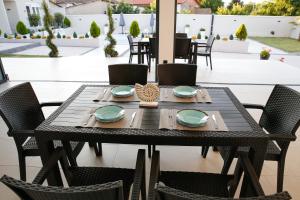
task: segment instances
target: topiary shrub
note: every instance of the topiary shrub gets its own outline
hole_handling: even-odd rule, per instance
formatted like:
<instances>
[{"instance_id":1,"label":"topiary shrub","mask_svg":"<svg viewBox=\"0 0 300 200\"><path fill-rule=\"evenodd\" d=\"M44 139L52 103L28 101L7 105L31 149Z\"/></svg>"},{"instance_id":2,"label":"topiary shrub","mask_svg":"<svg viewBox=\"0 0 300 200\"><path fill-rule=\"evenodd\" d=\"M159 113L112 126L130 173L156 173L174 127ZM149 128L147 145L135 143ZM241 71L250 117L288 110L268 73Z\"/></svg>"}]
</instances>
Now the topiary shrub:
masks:
<instances>
[{"instance_id":1,"label":"topiary shrub","mask_svg":"<svg viewBox=\"0 0 300 200\"><path fill-rule=\"evenodd\" d=\"M58 31L56 38L61 39L61 35Z\"/></svg>"},{"instance_id":2,"label":"topiary shrub","mask_svg":"<svg viewBox=\"0 0 300 200\"><path fill-rule=\"evenodd\" d=\"M41 39L41 35L37 35L36 37L37 39Z\"/></svg>"},{"instance_id":3,"label":"topiary shrub","mask_svg":"<svg viewBox=\"0 0 300 200\"><path fill-rule=\"evenodd\" d=\"M85 38L89 38L89 36L87 32L85 35Z\"/></svg>"},{"instance_id":4,"label":"topiary shrub","mask_svg":"<svg viewBox=\"0 0 300 200\"><path fill-rule=\"evenodd\" d=\"M208 38L208 36L205 36L206 41Z\"/></svg>"},{"instance_id":5,"label":"topiary shrub","mask_svg":"<svg viewBox=\"0 0 300 200\"><path fill-rule=\"evenodd\" d=\"M18 36L17 33L14 33L14 38L16 38Z\"/></svg>"},{"instance_id":6,"label":"topiary shrub","mask_svg":"<svg viewBox=\"0 0 300 200\"><path fill-rule=\"evenodd\" d=\"M29 22L31 26L37 27L39 24L40 20L40 16L36 14L30 14L29 17Z\"/></svg>"},{"instance_id":7,"label":"topiary shrub","mask_svg":"<svg viewBox=\"0 0 300 200\"><path fill-rule=\"evenodd\" d=\"M229 40L233 40L234 38L232 34L229 36Z\"/></svg>"},{"instance_id":8,"label":"topiary shrub","mask_svg":"<svg viewBox=\"0 0 300 200\"><path fill-rule=\"evenodd\" d=\"M201 39L201 33L198 33L197 35L197 39Z\"/></svg>"},{"instance_id":9,"label":"topiary shrub","mask_svg":"<svg viewBox=\"0 0 300 200\"><path fill-rule=\"evenodd\" d=\"M90 29L90 33L93 38L95 38L99 37L101 33L101 29L100 28L94 20L91 24Z\"/></svg>"},{"instance_id":10,"label":"topiary shrub","mask_svg":"<svg viewBox=\"0 0 300 200\"><path fill-rule=\"evenodd\" d=\"M65 17L63 22L64 24L65 29L66 28L71 27L71 21L66 17Z\"/></svg>"},{"instance_id":11,"label":"topiary shrub","mask_svg":"<svg viewBox=\"0 0 300 200\"><path fill-rule=\"evenodd\" d=\"M216 35L216 40L220 40L221 38L219 34Z\"/></svg>"},{"instance_id":12,"label":"topiary shrub","mask_svg":"<svg viewBox=\"0 0 300 200\"><path fill-rule=\"evenodd\" d=\"M8 37L7 33L4 33L4 38L8 38Z\"/></svg>"},{"instance_id":13,"label":"topiary shrub","mask_svg":"<svg viewBox=\"0 0 300 200\"><path fill-rule=\"evenodd\" d=\"M57 26L58 27L62 27L64 22L64 15L61 13L58 12L54 14L54 19L55 23Z\"/></svg>"},{"instance_id":14,"label":"topiary shrub","mask_svg":"<svg viewBox=\"0 0 300 200\"><path fill-rule=\"evenodd\" d=\"M21 21L19 21L16 26L16 30L19 34L24 35L28 33L29 33L29 32L25 24Z\"/></svg>"},{"instance_id":15,"label":"topiary shrub","mask_svg":"<svg viewBox=\"0 0 300 200\"><path fill-rule=\"evenodd\" d=\"M73 33L73 38L77 38L78 37L76 32Z\"/></svg>"},{"instance_id":16,"label":"topiary shrub","mask_svg":"<svg viewBox=\"0 0 300 200\"><path fill-rule=\"evenodd\" d=\"M0 37L2 33L1 29L0 28Z\"/></svg>"},{"instance_id":17,"label":"topiary shrub","mask_svg":"<svg viewBox=\"0 0 300 200\"><path fill-rule=\"evenodd\" d=\"M235 34L238 39L241 40L246 40L247 36L247 30L245 25L243 24L242 23L238 29L237 29Z\"/></svg>"},{"instance_id":18,"label":"topiary shrub","mask_svg":"<svg viewBox=\"0 0 300 200\"><path fill-rule=\"evenodd\" d=\"M62 38L65 39L66 37L64 34Z\"/></svg>"},{"instance_id":19,"label":"topiary shrub","mask_svg":"<svg viewBox=\"0 0 300 200\"><path fill-rule=\"evenodd\" d=\"M135 38L136 37L140 34L140 30L139 25L137 21L133 21L131 24L130 29L130 34Z\"/></svg>"},{"instance_id":20,"label":"topiary shrub","mask_svg":"<svg viewBox=\"0 0 300 200\"><path fill-rule=\"evenodd\" d=\"M105 50L105 55L108 56L112 57L116 57L118 56L118 52L115 49L116 41L113 37L112 34L114 30L114 21L112 15L112 9L110 5L109 5L107 9L107 13L109 21L109 32L108 30L106 40L110 43L105 47L104 52Z\"/></svg>"},{"instance_id":21,"label":"topiary shrub","mask_svg":"<svg viewBox=\"0 0 300 200\"><path fill-rule=\"evenodd\" d=\"M42 6L45 14L44 17L44 25L45 29L48 33L48 36L46 40L46 45L52 50L49 53L49 57L58 57L59 53L57 48L55 44L52 41L52 40L54 37L53 33L50 26L52 26L51 25L53 18L50 13L49 10L47 3L43 0Z\"/></svg>"}]
</instances>

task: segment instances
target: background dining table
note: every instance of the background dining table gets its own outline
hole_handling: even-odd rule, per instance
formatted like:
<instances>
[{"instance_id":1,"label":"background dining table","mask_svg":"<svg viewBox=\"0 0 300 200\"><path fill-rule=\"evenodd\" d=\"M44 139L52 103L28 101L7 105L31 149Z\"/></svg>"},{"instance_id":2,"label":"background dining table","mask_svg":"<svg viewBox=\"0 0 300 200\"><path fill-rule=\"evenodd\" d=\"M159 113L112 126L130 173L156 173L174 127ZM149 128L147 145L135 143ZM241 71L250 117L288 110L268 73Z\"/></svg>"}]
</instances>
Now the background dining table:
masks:
<instances>
[{"instance_id":1,"label":"background dining table","mask_svg":"<svg viewBox=\"0 0 300 200\"><path fill-rule=\"evenodd\" d=\"M199 102L187 103L169 102L159 101L159 108L145 109L140 128L136 129L116 128L118 129L94 128L86 128L78 127L78 122L81 118L82 113L87 112L90 108L100 107L104 105L119 105L126 109L135 108L139 108L139 101L130 102L92 101L103 87L113 87L108 85L104 86L96 85L83 85L61 106L35 130L36 138L41 153L42 163L46 163L54 149L53 140L70 141L78 141L110 143L133 144L158 145L199 146L231 146L234 151L240 146L245 146L250 147L249 155L258 176L260 176L263 164L268 141L268 137L263 131L242 105L229 88L206 88L212 100L212 103L197 103ZM185 109L199 109L205 111L219 111L229 131L197 131L163 130L159 129L159 121L160 109L170 109L168 108ZM62 181L58 167L48 176L48 185L62 185ZM242 188L242 196L247 196L252 194L252 188L248 185L247 176L244 180Z\"/></svg>"}]
</instances>

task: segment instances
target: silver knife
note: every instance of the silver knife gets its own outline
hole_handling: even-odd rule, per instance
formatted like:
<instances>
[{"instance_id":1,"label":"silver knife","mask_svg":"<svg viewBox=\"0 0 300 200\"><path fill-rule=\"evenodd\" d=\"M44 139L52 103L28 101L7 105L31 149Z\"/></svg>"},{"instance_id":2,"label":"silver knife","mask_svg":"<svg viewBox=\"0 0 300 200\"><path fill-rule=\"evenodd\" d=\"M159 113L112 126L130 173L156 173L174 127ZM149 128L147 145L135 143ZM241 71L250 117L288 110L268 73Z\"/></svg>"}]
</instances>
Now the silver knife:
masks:
<instances>
[{"instance_id":1,"label":"silver knife","mask_svg":"<svg viewBox=\"0 0 300 200\"><path fill-rule=\"evenodd\" d=\"M214 114L213 113L212 118L213 120L215 125L215 129L218 129L218 126L216 118Z\"/></svg>"},{"instance_id":2,"label":"silver knife","mask_svg":"<svg viewBox=\"0 0 300 200\"><path fill-rule=\"evenodd\" d=\"M107 88L105 88L103 92L102 99L101 98L102 102L104 98L107 91Z\"/></svg>"},{"instance_id":3,"label":"silver knife","mask_svg":"<svg viewBox=\"0 0 300 200\"><path fill-rule=\"evenodd\" d=\"M131 128L133 125L133 124L136 114L136 112L134 112L131 117L130 126Z\"/></svg>"}]
</instances>

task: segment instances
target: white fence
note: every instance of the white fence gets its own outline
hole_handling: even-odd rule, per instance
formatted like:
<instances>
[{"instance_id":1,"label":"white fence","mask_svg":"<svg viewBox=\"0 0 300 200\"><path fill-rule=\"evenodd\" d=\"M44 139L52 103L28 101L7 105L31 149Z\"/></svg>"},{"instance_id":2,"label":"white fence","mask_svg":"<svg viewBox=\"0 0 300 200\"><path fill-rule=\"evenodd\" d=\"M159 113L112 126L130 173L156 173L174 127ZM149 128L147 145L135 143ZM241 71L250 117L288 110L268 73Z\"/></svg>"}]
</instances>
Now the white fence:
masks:
<instances>
[{"instance_id":1,"label":"white fence","mask_svg":"<svg viewBox=\"0 0 300 200\"><path fill-rule=\"evenodd\" d=\"M293 26L290 22L294 20L295 17L279 16L248 16L226 15L215 15L214 22L214 35L218 34L222 36L228 36L235 33L235 31L240 24L244 23L247 28L249 36L269 36L286 37L290 37ZM190 25L190 30L189 34L193 35L198 33L200 28L202 27L206 29L206 34L209 34L211 21L211 15L187 14L177 14L177 32L184 32L185 25ZM94 21L101 27L102 33L104 33L104 25L108 23L107 15L102 14L96 15L68 15L67 17L71 20L72 24L72 29L78 33L83 34L89 31L91 22ZM124 14L124 18L126 24L124 28L125 32L128 32L130 25L133 20L137 20L139 24L140 28L142 32L148 31L151 32L150 22L151 14ZM119 27L119 15L113 15L115 22L115 26L116 28L115 33L121 33L121 27ZM273 35L271 34L272 30L275 34Z\"/></svg>"}]
</instances>

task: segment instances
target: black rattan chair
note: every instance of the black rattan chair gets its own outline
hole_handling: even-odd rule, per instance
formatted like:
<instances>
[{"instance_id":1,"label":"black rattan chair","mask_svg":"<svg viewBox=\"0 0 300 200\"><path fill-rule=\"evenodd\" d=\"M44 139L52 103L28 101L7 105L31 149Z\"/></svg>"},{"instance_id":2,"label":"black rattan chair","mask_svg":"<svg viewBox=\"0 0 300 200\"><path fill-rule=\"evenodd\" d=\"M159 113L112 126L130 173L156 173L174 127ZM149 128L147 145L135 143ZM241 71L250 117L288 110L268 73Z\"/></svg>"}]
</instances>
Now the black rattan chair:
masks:
<instances>
[{"instance_id":1,"label":"black rattan chair","mask_svg":"<svg viewBox=\"0 0 300 200\"><path fill-rule=\"evenodd\" d=\"M37 145L35 138L34 129L44 121L45 119L42 108L46 106L60 106L63 102L58 102L44 103L40 104L30 83L26 82L13 87L7 90L0 94L0 114L3 119L8 127L8 136L13 137L17 148L19 161L20 179L26 181L26 163L25 158L28 156L40 156L40 152ZM76 158L82 149L85 143L71 142L67 142L63 144L68 156L68 157L72 165L77 166ZM61 141L54 141L55 146L62 146Z\"/></svg>"},{"instance_id":2,"label":"black rattan chair","mask_svg":"<svg viewBox=\"0 0 300 200\"><path fill-rule=\"evenodd\" d=\"M159 85L185 85L194 86L196 85L197 65L191 64L159 64L158 67L158 81Z\"/></svg>"},{"instance_id":3,"label":"black rattan chair","mask_svg":"<svg viewBox=\"0 0 300 200\"><path fill-rule=\"evenodd\" d=\"M243 172L247 176L252 187L257 197L245 198L240 198L244 200L275 199L287 200L291 198L287 192L282 193L265 197L264 193L254 169L246 153L239 156L239 160L234 175L227 175L208 173L195 172L161 171L160 169L159 152L155 151L152 158L149 187L148 200L210 200L215 199L226 200L233 199L240 177L239 173Z\"/></svg>"},{"instance_id":4,"label":"black rattan chair","mask_svg":"<svg viewBox=\"0 0 300 200\"><path fill-rule=\"evenodd\" d=\"M177 33L175 34L176 38L187 38L188 37L187 33Z\"/></svg>"},{"instance_id":5,"label":"black rattan chair","mask_svg":"<svg viewBox=\"0 0 300 200\"><path fill-rule=\"evenodd\" d=\"M198 45L197 50L197 56L205 56L206 58L206 65L208 65L208 57L210 61L210 67L212 71L212 64L211 53L213 44L215 39L214 35L210 35L207 41L207 44L206 45L200 44Z\"/></svg>"},{"instance_id":6,"label":"black rattan chair","mask_svg":"<svg viewBox=\"0 0 300 200\"><path fill-rule=\"evenodd\" d=\"M136 169L89 167L70 167L69 163L65 156L64 150L61 148L57 148L54 152L52 156L40 171L32 183L27 183L4 175L0 180L3 183L16 193L21 199L32 200L54 200L52 199L61 200L126 200L130 198L132 200L138 200L141 193L142 200L146 200L145 177L145 154L144 150L139 150L136 163ZM51 170L58 162L59 159L69 187L68 188L49 186L42 186L43 183ZM132 193L129 192L132 185Z\"/></svg>"},{"instance_id":7,"label":"black rattan chair","mask_svg":"<svg viewBox=\"0 0 300 200\"><path fill-rule=\"evenodd\" d=\"M133 39L131 35L127 35L127 37L129 44L130 48L130 52L129 63L132 63L132 59L134 55L137 55L138 57L138 43L133 41ZM147 52L144 48L141 52L141 53L144 58L144 55L147 55Z\"/></svg>"},{"instance_id":8,"label":"black rattan chair","mask_svg":"<svg viewBox=\"0 0 300 200\"><path fill-rule=\"evenodd\" d=\"M112 85L134 85L137 83L144 85L147 83L148 67L147 65L137 64L116 64L114 65L110 65L108 66L109 74L109 83Z\"/></svg>"},{"instance_id":9,"label":"black rattan chair","mask_svg":"<svg viewBox=\"0 0 300 200\"><path fill-rule=\"evenodd\" d=\"M189 38L185 38L177 37L175 41L175 59L183 59L188 60L188 63L191 63L191 56L192 52L191 43L191 39Z\"/></svg>"},{"instance_id":10,"label":"black rattan chair","mask_svg":"<svg viewBox=\"0 0 300 200\"><path fill-rule=\"evenodd\" d=\"M292 89L282 85L276 85L273 90L265 106L259 105L248 104L244 104L244 108L255 109L261 109L263 112L259 122L260 126L269 133L270 141L268 145L267 152L264 160L277 161L278 165L277 170L277 192L281 192L283 189L284 169L285 165L285 160L288 149L290 142L296 140L296 136L295 134L300 125L300 93ZM232 161L236 155L229 149L231 148L218 147L219 150L224 160L224 165L222 171L223 174L227 174L229 170ZM239 151L248 151L248 148L240 148Z\"/></svg>"},{"instance_id":11,"label":"black rattan chair","mask_svg":"<svg viewBox=\"0 0 300 200\"><path fill-rule=\"evenodd\" d=\"M156 58L157 55L156 50L157 52L156 47L156 38L149 38L149 46L148 55L148 59L149 71L150 73L151 65L151 59Z\"/></svg>"}]
</instances>

